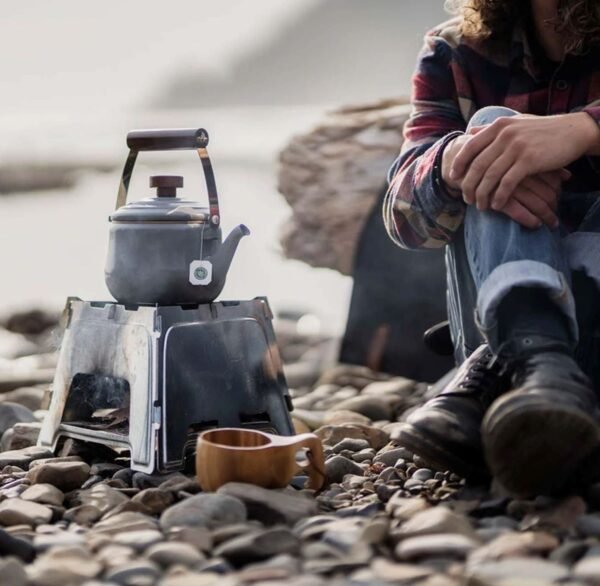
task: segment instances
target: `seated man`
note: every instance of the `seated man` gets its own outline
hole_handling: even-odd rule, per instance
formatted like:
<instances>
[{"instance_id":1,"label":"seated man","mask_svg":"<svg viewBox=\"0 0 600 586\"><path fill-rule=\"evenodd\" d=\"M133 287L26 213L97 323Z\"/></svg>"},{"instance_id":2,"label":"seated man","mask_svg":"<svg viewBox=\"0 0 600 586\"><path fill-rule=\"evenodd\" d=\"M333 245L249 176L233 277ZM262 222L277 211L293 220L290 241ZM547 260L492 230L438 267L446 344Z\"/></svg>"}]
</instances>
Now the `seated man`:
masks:
<instances>
[{"instance_id":1,"label":"seated man","mask_svg":"<svg viewBox=\"0 0 600 586\"><path fill-rule=\"evenodd\" d=\"M464 363L442 393L411 414L399 437L401 443L436 467L476 476L489 470L505 488L518 495L556 492L584 472L600 444L597 397L585 371L594 361L584 323L577 322L590 303L578 303L582 289L600 309L600 175L600 23L600 9L596 0L455 0L458 16L428 34L413 81L413 113L405 128L405 145L390 172L390 187L383 208L388 235L403 248L446 247L449 321L457 359Z\"/></svg>"}]
</instances>

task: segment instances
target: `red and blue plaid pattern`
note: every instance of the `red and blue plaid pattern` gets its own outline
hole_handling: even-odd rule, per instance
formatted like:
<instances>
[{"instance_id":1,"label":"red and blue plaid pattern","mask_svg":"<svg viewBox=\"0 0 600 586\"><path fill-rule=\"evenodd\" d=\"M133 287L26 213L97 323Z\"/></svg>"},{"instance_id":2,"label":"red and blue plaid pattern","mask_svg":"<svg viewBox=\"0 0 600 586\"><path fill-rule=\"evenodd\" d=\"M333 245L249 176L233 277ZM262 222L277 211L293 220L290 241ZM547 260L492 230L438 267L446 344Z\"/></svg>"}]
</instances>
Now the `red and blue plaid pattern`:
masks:
<instances>
[{"instance_id":1,"label":"red and blue plaid pattern","mask_svg":"<svg viewBox=\"0 0 600 586\"><path fill-rule=\"evenodd\" d=\"M511 42L503 46L493 43L466 39L459 34L459 20L453 19L427 34L412 82L412 113L404 128L404 141L400 155L391 168L388 176L389 186L384 205L384 219L389 234L396 243L405 248L436 248L449 243L461 225L464 215L465 203L447 194L441 178L441 158L445 144L458 134L464 132L471 117L479 109L486 106L506 106L523 113L546 115L585 111L600 123L600 47L580 56L568 55L561 64L550 62L529 39L534 37L523 28L516 28ZM574 163L570 168L574 176L565 189L576 192L600 190L600 174L597 160L585 159Z\"/></svg>"}]
</instances>

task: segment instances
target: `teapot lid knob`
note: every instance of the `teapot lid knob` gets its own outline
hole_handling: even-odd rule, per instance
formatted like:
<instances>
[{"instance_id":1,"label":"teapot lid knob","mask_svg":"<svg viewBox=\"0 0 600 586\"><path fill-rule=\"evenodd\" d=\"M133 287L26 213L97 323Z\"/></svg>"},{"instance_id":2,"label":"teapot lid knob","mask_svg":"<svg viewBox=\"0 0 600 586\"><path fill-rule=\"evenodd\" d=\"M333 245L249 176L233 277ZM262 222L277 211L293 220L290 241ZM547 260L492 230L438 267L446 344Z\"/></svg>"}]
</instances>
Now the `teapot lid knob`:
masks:
<instances>
[{"instance_id":1,"label":"teapot lid knob","mask_svg":"<svg viewBox=\"0 0 600 586\"><path fill-rule=\"evenodd\" d=\"M183 176L167 175L156 175L150 177L150 188L157 188L157 197L177 197L177 188L183 187Z\"/></svg>"}]
</instances>

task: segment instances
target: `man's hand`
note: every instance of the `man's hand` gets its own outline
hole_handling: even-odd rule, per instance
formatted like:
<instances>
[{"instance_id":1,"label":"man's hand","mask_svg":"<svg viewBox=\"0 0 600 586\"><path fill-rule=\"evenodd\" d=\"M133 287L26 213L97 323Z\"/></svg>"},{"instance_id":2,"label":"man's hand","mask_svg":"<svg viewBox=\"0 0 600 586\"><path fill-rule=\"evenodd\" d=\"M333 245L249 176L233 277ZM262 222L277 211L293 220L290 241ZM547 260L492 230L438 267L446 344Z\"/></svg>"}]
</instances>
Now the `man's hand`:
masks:
<instances>
[{"instance_id":1,"label":"man's hand","mask_svg":"<svg viewBox=\"0 0 600 586\"><path fill-rule=\"evenodd\" d=\"M527 177L563 168L584 155L596 151L600 142L600 127L587 113L579 113L542 117L527 115L500 118L488 126L472 128L470 139L461 141L459 153L453 153L450 169L446 171L450 188L460 184L465 202L477 205L478 209L484 210L490 207L497 210L504 210L516 189ZM447 149L457 143L457 138Z\"/></svg>"},{"instance_id":2,"label":"man's hand","mask_svg":"<svg viewBox=\"0 0 600 586\"><path fill-rule=\"evenodd\" d=\"M524 226L531 229L539 228L544 224L553 229L558 227L559 221L556 213L562 182L570 176L569 171L557 171L544 173L536 176L528 177L518 185L504 207L498 211L507 215L515 221Z\"/></svg>"},{"instance_id":3,"label":"man's hand","mask_svg":"<svg viewBox=\"0 0 600 586\"><path fill-rule=\"evenodd\" d=\"M533 229L545 224L554 229L558 224L558 219L556 213L562 182L570 178L570 173L564 169L559 171L552 171L525 178L515 189L504 206L497 211L504 213L523 226ZM455 158L461 151L475 136L463 135L458 137L446 146L443 154L442 167L442 177L449 192L457 198L464 197L466 203L471 203L463 194L462 180L450 179L450 172Z\"/></svg>"}]
</instances>

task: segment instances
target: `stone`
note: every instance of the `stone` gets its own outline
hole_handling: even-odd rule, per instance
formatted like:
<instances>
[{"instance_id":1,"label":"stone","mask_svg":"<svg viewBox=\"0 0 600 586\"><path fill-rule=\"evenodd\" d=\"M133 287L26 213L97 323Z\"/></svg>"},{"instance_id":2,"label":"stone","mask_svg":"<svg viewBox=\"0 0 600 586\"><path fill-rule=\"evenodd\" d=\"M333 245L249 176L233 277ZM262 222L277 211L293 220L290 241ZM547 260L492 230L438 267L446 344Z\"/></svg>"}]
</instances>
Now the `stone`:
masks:
<instances>
[{"instance_id":1,"label":"stone","mask_svg":"<svg viewBox=\"0 0 600 586\"><path fill-rule=\"evenodd\" d=\"M367 426L371 424L370 418L354 411L338 409L333 411L326 411L322 418L322 425L326 426L329 425L356 424Z\"/></svg>"},{"instance_id":2,"label":"stone","mask_svg":"<svg viewBox=\"0 0 600 586\"><path fill-rule=\"evenodd\" d=\"M375 576L379 579L385 582L398 583L412 583L425 578L434 574L434 570L424 566L401 563L396 563L383 558L375 558L371 564L371 568Z\"/></svg>"},{"instance_id":3,"label":"stone","mask_svg":"<svg viewBox=\"0 0 600 586\"><path fill-rule=\"evenodd\" d=\"M569 576L569 569L557 563L537 558L521 557L513 557L502 560L477 564L468 564L466 570L466 575L473 580L478 580L486 584L500 582L518 577L522 580L537 580L548 583L563 580Z\"/></svg>"},{"instance_id":4,"label":"stone","mask_svg":"<svg viewBox=\"0 0 600 586\"><path fill-rule=\"evenodd\" d=\"M45 448L34 446L21 449L2 452L0 454L0 469L2 469L6 466L17 466L22 469L26 469L32 461L44 458L49 458L53 456L52 452Z\"/></svg>"},{"instance_id":5,"label":"stone","mask_svg":"<svg viewBox=\"0 0 600 586\"><path fill-rule=\"evenodd\" d=\"M16 498L11 498L0 503L0 525L7 526L22 524L32 526L36 526L43 523L49 523L53 515L52 510L48 507L34 502L26 501Z\"/></svg>"},{"instance_id":6,"label":"stone","mask_svg":"<svg viewBox=\"0 0 600 586\"><path fill-rule=\"evenodd\" d=\"M160 571L157 565L148 560L139 559L141 560L134 560L124 565L108 570L104 576L106 580L124 586L152 586L156 581L160 575Z\"/></svg>"},{"instance_id":7,"label":"stone","mask_svg":"<svg viewBox=\"0 0 600 586\"><path fill-rule=\"evenodd\" d=\"M393 394L391 395L411 396L414 392L417 383L414 380L402 377L395 377L386 381L378 381L368 384L362 391L361 395L372 395L379 396Z\"/></svg>"},{"instance_id":8,"label":"stone","mask_svg":"<svg viewBox=\"0 0 600 586\"><path fill-rule=\"evenodd\" d=\"M63 462L53 463L49 462L31 469L27 475L32 484L41 483L46 483L51 484L65 492L79 488L89 476L90 470L89 465L84 462L75 462Z\"/></svg>"},{"instance_id":9,"label":"stone","mask_svg":"<svg viewBox=\"0 0 600 586\"><path fill-rule=\"evenodd\" d=\"M61 506L64 500L64 493L52 485L50 484L37 484L30 487L23 492L20 497L23 500L52 505Z\"/></svg>"},{"instance_id":10,"label":"stone","mask_svg":"<svg viewBox=\"0 0 600 586\"><path fill-rule=\"evenodd\" d=\"M157 586L238 586L239 582L234 577L226 577L214 572L197 572L185 571L185 572L167 576L161 579ZM274 584L273 586L278 586Z\"/></svg>"},{"instance_id":11,"label":"stone","mask_svg":"<svg viewBox=\"0 0 600 586\"><path fill-rule=\"evenodd\" d=\"M300 563L298 559L288 554L279 554L266 561L249 564L236 574L237 579L244 583L267 582L265 581L282 580L297 575L300 571Z\"/></svg>"},{"instance_id":12,"label":"stone","mask_svg":"<svg viewBox=\"0 0 600 586\"><path fill-rule=\"evenodd\" d=\"M89 526L101 518L102 512L96 507L92 505L81 505L69 509L64 512L63 519L66 521L75 523L82 526Z\"/></svg>"},{"instance_id":13,"label":"stone","mask_svg":"<svg viewBox=\"0 0 600 586\"><path fill-rule=\"evenodd\" d=\"M142 529L138 530L126 531L114 534L112 539L115 544L128 547L138 552L142 552L149 547L164 540L161 532L155 529Z\"/></svg>"},{"instance_id":14,"label":"stone","mask_svg":"<svg viewBox=\"0 0 600 586\"><path fill-rule=\"evenodd\" d=\"M256 486L243 483L229 483L218 489L217 494L232 496L243 502L247 509L249 518L258 520L267 525L281 524L293 524L306 517L317 514L318 508L316 501L312 498L292 490L271 490Z\"/></svg>"},{"instance_id":15,"label":"stone","mask_svg":"<svg viewBox=\"0 0 600 586\"><path fill-rule=\"evenodd\" d=\"M150 514L159 515L166 509L174 503L175 498L172 492L158 488L149 488L141 491L132 498L132 502L140 503L145 507Z\"/></svg>"},{"instance_id":16,"label":"stone","mask_svg":"<svg viewBox=\"0 0 600 586\"><path fill-rule=\"evenodd\" d=\"M37 558L34 564L28 568L28 578L37 586L62 586L74 584L82 584L87 580L95 578L102 570L101 564L92 557L84 547L73 546L69 547L51 549Z\"/></svg>"},{"instance_id":17,"label":"stone","mask_svg":"<svg viewBox=\"0 0 600 586\"><path fill-rule=\"evenodd\" d=\"M218 546L214 551L214 555L223 557L237 567L241 566L252 561L263 560L279 554L297 554L300 549L300 542L297 536L287 528L273 528L259 532L255 532L232 539Z\"/></svg>"},{"instance_id":18,"label":"stone","mask_svg":"<svg viewBox=\"0 0 600 586\"><path fill-rule=\"evenodd\" d=\"M358 452L364 449L371 449L368 441L364 439L359 439L347 438L337 443L333 448L333 452L337 454L345 450L348 450L354 452Z\"/></svg>"},{"instance_id":19,"label":"stone","mask_svg":"<svg viewBox=\"0 0 600 586\"><path fill-rule=\"evenodd\" d=\"M564 532L570 532L575 526L578 520L586 511L586 503L580 496L572 496L564 499L544 510L527 513L520 524L523 529L534 530L558 530Z\"/></svg>"},{"instance_id":20,"label":"stone","mask_svg":"<svg viewBox=\"0 0 600 586\"><path fill-rule=\"evenodd\" d=\"M321 427L314 432L321 440L325 444L332 446L346 438L361 439L367 440L372 448L378 450L385 446L389 440L389 435L383 431L377 428L358 424L346 424L342 425L328 425Z\"/></svg>"},{"instance_id":21,"label":"stone","mask_svg":"<svg viewBox=\"0 0 600 586\"><path fill-rule=\"evenodd\" d=\"M360 395L340 402L330 410L353 411L363 415L373 421L390 420L394 418L394 407L399 401L392 395L385 397L370 395Z\"/></svg>"},{"instance_id":22,"label":"stone","mask_svg":"<svg viewBox=\"0 0 600 586\"><path fill-rule=\"evenodd\" d=\"M2 401L0 404L0 434L2 434L17 423L22 423L37 422L36 417L30 409L22 405L6 401Z\"/></svg>"},{"instance_id":23,"label":"stone","mask_svg":"<svg viewBox=\"0 0 600 586\"><path fill-rule=\"evenodd\" d=\"M600 515L589 514L578 517L575 523L575 528L579 534L585 537L600 537Z\"/></svg>"},{"instance_id":24,"label":"stone","mask_svg":"<svg viewBox=\"0 0 600 586\"><path fill-rule=\"evenodd\" d=\"M541 555L546 555L560 545L560 541L554 536L548 533L540 532L525 532L521 533L513 532L509 532L501 535L489 543L473 552L469 558L469 563L477 563L501 559L508 557L521 557Z\"/></svg>"},{"instance_id":25,"label":"stone","mask_svg":"<svg viewBox=\"0 0 600 586\"><path fill-rule=\"evenodd\" d=\"M325 471L329 482L338 483L342 482L346 475L355 475L360 476L364 474L363 468L353 461L340 455L336 455L328 459L325 464Z\"/></svg>"},{"instance_id":26,"label":"stone","mask_svg":"<svg viewBox=\"0 0 600 586\"><path fill-rule=\"evenodd\" d=\"M30 541L13 536L3 529L0 529L0 556L5 557L10 556L14 556L27 563L31 562L35 556L35 550Z\"/></svg>"},{"instance_id":27,"label":"stone","mask_svg":"<svg viewBox=\"0 0 600 586\"><path fill-rule=\"evenodd\" d=\"M402 459L402 455L405 453L404 448L396 448L388 450L379 452L374 459L374 462L378 463L382 463L388 466L394 466L399 459Z\"/></svg>"},{"instance_id":28,"label":"stone","mask_svg":"<svg viewBox=\"0 0 600 586\"><path fill-rule=\"evenodd\" d=\"M210 552L213 547L213 539L210 530L205 527L176 527L168 530L168 536L169 540L181 542L191 545L200 552Z\"/></svg>"},{"instance_id":29,"label":"stone","mask_svg":"<svg viewBox=\"0 0 600 586\"><path fill-rule=\"evenodd\" d=\"M109 543L99 547L95 553L95 557L106 569L111 568L115 568L126 564L132 560L136 555L135 550L129 547Z\"/></svg>"},{"instance_id":30,"label":"stone","mask_svg":"<svg viewBox=\"0 0 600 586\"><path fill-rule=\"evenodd\" d=\"M403 496L398 492L392 496L386 504L386 512L394 518L402 521L406 521L416 515L416 514L429 509L430 507L429 503L424 498L411 498Z\"/></svg>"},{"instance_id":31,"label":"stone","mask_svg":"<svg viewBox=\"0 0 600 586\"><path fill-rule=\"evenodd\" d=\"M42 423L35 421L37 422L17 423L3 434L0 443L0 448L7 451L21 449L36 446Z\"/></svg>"},{"instance_id":32,"label":"stone","mask_svg":"<svg viewBox=\"0 0 600 586\"><path fill-rule=\"evenodd\" d=\"M93 529L94 533L102 533L108 535L112 535L129 531L144 530L148 529L153 530L157 528L157 521L153 518L138 512L123 512L97 522Z\"/></svg>"},{"instance_id":33,"label":"stone","mask_svg":"<svg viewBox=\"0 0 600 586\"><path fill-rule=\"evenodd\" d=\"M574 565L572 572L574 577L583 580L587 583L594 584L600 584L600 555L587 555Z\"/></svg>"},{"instance_id":34,"label":"stone","mask_svg":"<svg viewBox=\"0 0 600 586\"><path fill-rule=\"evenodd\" d=\"M177 564L188 567L192 567L205 560L205 556L200 553L198 549L187 543L171 541L173 542L158 543L148 548L145 553L145 557L162 567L166 567Z\"/></svg>"},{"instance_id":35,"label":"stone","mask_svg":"<svg viewBox=\"0 0 600 586\"><path fill-rule=\"evenodd\" d=\"M223 493L202 493L188 498L176 504L164 511L160 518L161 529L166 530L179 526L201 526L212 527L246 521L247 515L246 507L243 502L236 498Z\"/></svg>"},{"instance_id":36,"label":"stone","mask_svg":"<svg viewBox=\"0 0 600 586\"><path fill-rule=\"evenodd\" d=\"M26 586L28 582L27 575L24 567L22 561L15 557L7 557L5 558L0 558L0 576L3 584L7 586Z\"/></svg>"},{"instance_id":37,"label":"stone","mask_svg":"<svg viewBox=\"0 0 600 586\"><path fill-rule=\"evenodd\" d=\"M33 541L34 546L37 552L43 552L51 548L56 547L79 546L84 545L85 541L83 536L76 533L64 531L61 531L57 533L36 535Z\"/></svg>"},{"instance_id":38,"label":"stone","mask_svg":"<svg viewBox=\"0 0 600 586\"><path fill-rule=\"evenodd\" d=\"M131 483L133 487L143 490L149 488L156 488L161 485L170 480L176 479L179 481L187 481L188 479L186 476L179 472L175 472L166 474L147 474L140 472L134 472Z\"/></svg>"},{"instance_id":39,"label":"stone","mask_svg":"<svg viewBox=\"0 0 600 586\"><path fill-rule=\"evenodd\" d=\"M462 534L442 533L428 534L409 538L402 541L396 546L395 553L396 557L401 560L412 560L427 557L447 557L460 559L464 558L478 546L478 542L473 539Z\"/></svg>"},{"instance_id":40,"label":"stone","mask_svg":"<svg viewBox=\"0 0 600 586\"><path fill-rule=\"evenodd\" d=\"M475 535L474 529L469 520L464 516L458 514L443 506L437 506L416 513L400 527L394 531L394 538L399 539L439 533L452 534L459 534L473 539Z\"/></svg>"},{"instance_id":41,"label":"stone","mask_svg":"<svg viewBox=\"0 0 600 586\"><path fill-rule=\"evenodd\" d=\"M551 561L555 561L562 564L571 566L581 559L588 550L589 546L585 541L565 541L564 543L552 551L548 557Z\"/></svg>"},{"instance_id":42,"label":"stone","mask_svg":"<svg viewBox=\"0 0 600 586\"><path fill-rule=\"evenodd\" d=\"M90 488L76 491L70 501L70 505L81 506L91 506L100 511L100 514L103 515L120 505L129 501L129 498L121 492L105 484L96 484Z\"/></svg>"}]
</instances>

